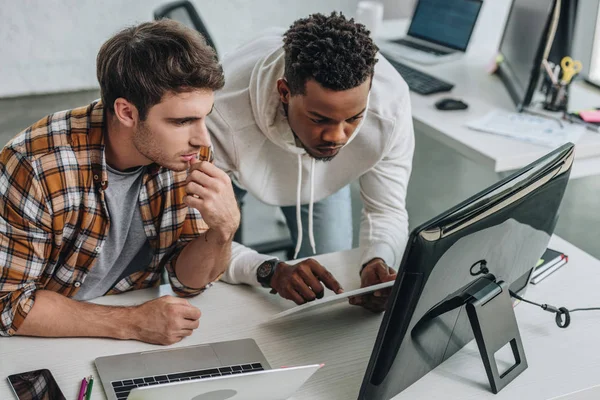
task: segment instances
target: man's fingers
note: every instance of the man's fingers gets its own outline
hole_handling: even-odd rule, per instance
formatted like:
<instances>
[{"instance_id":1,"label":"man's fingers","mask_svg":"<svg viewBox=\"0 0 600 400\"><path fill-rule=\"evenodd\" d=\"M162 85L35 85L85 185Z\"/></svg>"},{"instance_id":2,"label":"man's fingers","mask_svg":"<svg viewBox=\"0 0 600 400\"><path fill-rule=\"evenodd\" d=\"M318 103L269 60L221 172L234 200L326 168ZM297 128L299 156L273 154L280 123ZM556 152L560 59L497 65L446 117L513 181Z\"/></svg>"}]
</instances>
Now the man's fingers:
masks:
<instances>
[{"instance_id":1,"label":"man's fingers","mask_svg":"<svg viewBox=\"0 0 600 400\"><path fill-rule=\"evenodd\" d=\"M312 301L316 299L316 295L315 294L301 278L302 277L296 276L292 278L292 288L296 290L306 301Z\"/></svg>"},{"instance_id":2,"label":"man's fingers","mask_svg":"<svg viewBox=\"0 0 600 400\"><path fill-rule=\"evenodd\" d=\"M199 197L201 199L205 199L210 197L210 195L214 194L214 191L209 189L194 182L191 182L186 185L185 189L187 194L190 195Z\"/></svg>"},{"instance_id":3,"label":"man's fingers","mask_svg":"<svg viewBox=\"0 0 600 400\"><path fill-rule=\"evenodd\" d=\"M190 195L184 197L184 202L187 206L198 210L202 210L205 203L204 201L198 198L196 198Z\"/></svg>"},{"instance_id":4,"label":"man's fingers","mask_svg":"<svg viewBox=\"0 0 600 400\"><path fill-rule=\"evenodd\" d=\"M389 267L382 263L378 263L374 269L375 274L380 282L385 282L390 279L389 278L390 274L389 271Z\"/></svg>"},{"instance_id":5,"label":"man's fingers","mask_svg":"<svg viewBox=\"0 0 600 400\"><path fill-rule=\"evenodd\" d=\"M219 180L199 170L193 170L187 175L186 182L189 186L189 183L193 182L204 187L213 189L217 189L221 183Z\"/></svg>"},{"instance_id":6,"label":"man's fingers","mask_svg":"<svg viewBox=\"0 0 600 400\"><path fill-rule=\"evenodd\" d=\"M380 312L384 311L387 302L387 298L378 298L371 295L362 295L362 301L359 305L373 312Z\"/></svg>"},{"instance_id":7,"label":"man's fingers","mask_svg":"<svg viewBox=\"0 0 600 400\"><path fill-rule=\"evenodd\" d=\"M324 287L317 278L313 275L312 270L298 269L298 273L300 277L304 282L308 286L312 289L312 291L318 299L322 298L324 294Z\"/></svg>"},{"instance_id":8,"label":"man's fingers","mask_svg":"<svg viewBox=\"0 0 600 400\"><path fill-rule=\"evenodd\" d=\"M197 329L199 326L199 318L198 320L185 319L182 323L182 329L186 329L193 330Z\"/></svg>"},{"instance_id":9,"label":"man's fingers","mask_svg":"<svg viewBox=\"0 0 600 400\"><path fill-rule=\"evenodd\" d=\"M331 273L322 266L315 261L315 262L311 264L311 269L314 275L321 281L325 284L325 286L337 294L343 292L343 290L339 282L335 279Z\"/></svg>"},{"instance_id":10,"label":"man's fingers","mask_svg":"<svg viewBox=\"0 0 600 400\"><path fill-rule=\"evenodd\" d=\"M187 337L192 335L194 330L192 329L183 329L177 333L177 336Z\"/></svg>"},{"instance_id":11,"label":"man's fingers","mask_svg":"<svg viewBox=\"0 0 600 400\"><path fill-rule=\"evenodd\" d=\"M287 289L285 296L281 296L283 297L293 301L298 305L304 304L306 302L301 295L297 293L294 289L289 289L288 291Z\"/></svg>"},{"instance_id":12,"label":"man's fingers","mask_svg":"<svg viewBox=\"0 0 600 400\"><path fill-rule=\"evenodd\" d=\"M190 176L194 171L199 171L208 176L209 177L221 179L227 177L227 174L219 168L209 162L205 161L201 161L192 165L189 172Z\"/></svg>"},{"instance_id":13,"label":"man's fingers","mask_svg":"<svg viewBox=\"0 0 600 400\"><path fill-rule=\"evenodd\" d=\"M353 305L357 305L359 306L363 304L364 302L364 296L353 296L349 298L349 304Z\"/></svg>"},{"instance_id":14,"label":"man's fingers","mask_svg":"<svg viewBox=\"0 0 600 400\"><path fill-rule=\"evenodd\" d=\"M390 295L393 288L394 287L389 287L387 288L381 289L374 292L373 295L376 297L387 297ZM396 275L389 275L387 281L392 281L396 279Z\"/></svg>"},{"instance_id":15,"label":"man's fingers","mask_svg":"<svg viewBox=\"0 0 600 400\"><path fill-rule=\"evenodd\" d=\"M201 316L201 312L198 308L191 306L185 306L187 307L182 307L181 315L186 319L194 321L198 320Z\"/></svg>"}]
</instances>

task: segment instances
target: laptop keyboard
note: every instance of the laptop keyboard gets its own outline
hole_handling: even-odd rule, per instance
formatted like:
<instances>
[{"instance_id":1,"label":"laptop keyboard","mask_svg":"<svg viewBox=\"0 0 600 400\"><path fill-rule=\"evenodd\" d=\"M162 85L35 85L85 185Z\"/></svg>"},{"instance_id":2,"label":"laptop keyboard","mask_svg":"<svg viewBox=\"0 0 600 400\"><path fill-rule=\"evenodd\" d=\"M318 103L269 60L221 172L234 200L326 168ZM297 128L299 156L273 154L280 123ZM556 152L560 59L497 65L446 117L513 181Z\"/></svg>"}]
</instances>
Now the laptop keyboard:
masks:
<instances>
[{"instance_id":1,"label":"laptop keyboard","mask_svg":"<svg viewBox=\"0 0 600 400\"><path fill-rule=\"evenodd\" d=\"M138 387L143 387L174 382L189 381L197 380L205 378L216 377L264 370L263 366L259 363L237 365L206 369L177 373L137 378L111 382L113 389L115 392L117 399L121 400L127 398L131 390Z\"/></svg>"},{"instance_id":2,"label":"laptop keyboard","mask_svg":"<svg viewBox=\"0 0 600 400\"><path fill-rule=\"evenodd\" d=\"M449 54L449 52L435 49L419 44L409 40L403 39L398 39L391 42L399 44L408 47L421 51L439 56Z\"/></svg>"}]
</instances>

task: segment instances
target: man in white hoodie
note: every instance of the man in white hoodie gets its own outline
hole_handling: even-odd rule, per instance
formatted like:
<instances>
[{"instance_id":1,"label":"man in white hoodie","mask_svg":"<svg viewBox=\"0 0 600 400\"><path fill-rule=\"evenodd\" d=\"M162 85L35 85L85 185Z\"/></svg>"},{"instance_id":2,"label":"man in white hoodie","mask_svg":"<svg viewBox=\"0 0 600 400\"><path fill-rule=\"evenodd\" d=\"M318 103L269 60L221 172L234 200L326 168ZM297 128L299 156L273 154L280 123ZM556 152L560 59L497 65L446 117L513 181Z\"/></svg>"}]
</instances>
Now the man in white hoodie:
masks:
<instances>
[{"instance_id":1,"label":"man in white hoodie","mask_svg":"<svg viewBox=\"0 0 600 400\"><path fill-rule=\"evenodd\" d=\"M328 16L317 14L298 20L284 33L266 34L237 49L222 60L227 84L216 96L213 112L206 121L212 136L217 165L231 175L236 185L265 203L282 207L287 217L293 209L297 218L288 220L293 239L297 241L296 255L309 256L302 249L312 250L312 254L342 250L351 246L352 241L349 184L358 179L363 205L360 235L361 259L356 261L360 267L362 287L395 279L394 269L401 261L408 234L408 219L405 207L405 197L411 169L414 141L408 87L394 68L377 53L378 49L364 26L335 13ZM273 288L272 292L300 304L323 296L323 284L337 293L343 290L333 276L314 259L291 265L234 243L231 263L222 280L232 283L243 283ZM379 291L350 301L374 311L383 311L388 292Z\"/></svg>"}]
</instances>

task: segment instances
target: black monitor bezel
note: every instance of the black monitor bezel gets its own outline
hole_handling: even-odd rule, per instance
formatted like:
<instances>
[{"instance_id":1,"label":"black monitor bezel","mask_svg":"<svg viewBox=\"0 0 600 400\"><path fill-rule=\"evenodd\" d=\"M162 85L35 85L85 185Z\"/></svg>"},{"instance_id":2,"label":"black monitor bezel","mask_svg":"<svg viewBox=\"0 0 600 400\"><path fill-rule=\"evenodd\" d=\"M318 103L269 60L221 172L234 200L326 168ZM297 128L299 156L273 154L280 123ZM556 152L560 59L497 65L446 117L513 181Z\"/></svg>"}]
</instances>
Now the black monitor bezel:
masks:
<instances>
[{"instance_id":1,"label":"black monitor bezel","mask_svg":"<svg viewBox=\"0 0 600 400\"><path fill-rule=\"evenodd\" d=\"M477 206L479 200L483 199L507 183L536 168L561 154L561 159L572 159L574 152L574 144L568 143L564 145L493 185L455 206L431 220L424 223L411 231L400 266L398 277L390 295L390 302L383 317L366 371L363 380L358 398L363 400L363 396L370 386L373 375L376 369L380 354L382 354L383 343L390 327L392 311L397 303L405 304L404 315L405 322L397 335L402 337L402 341L406 337L408 328L422 291L424 283L422 274L406 273L404 267L408 262L411 246L419 240L421 233L437 226L446 225L445 221L454 214L462 209L468 212ZM400 289L405 279L415 283L409 288L411 289L401 293ZM528 273L526 281L528 284L533 267ZM570 164L566 173L570 172L571 166ZM514 288L516 292L523 288ZM556 163L549 165L555 167Z\"/></svg>"},{"instance_id":2,"label":"black monitor bezel","mask_svg":"<svg viewBox=\"0 0 600 400\"><path fill-rule=\"evenodd\" d=\"M527 86L522 94L521 88L510 65L510 61L508 61L502 52L502 46L506 38L508 22L505 23L504 29L498 49L498 64L496 73L506 88L518 112L520 112L530 105L539 81L542 66L543 54L547 43L553 16L556 5L556 0L554 0L543 31L541 40L536 53ZM514 0L511 5L507 20L509 19L514 9Z\"/></svg>"}]
</instances>

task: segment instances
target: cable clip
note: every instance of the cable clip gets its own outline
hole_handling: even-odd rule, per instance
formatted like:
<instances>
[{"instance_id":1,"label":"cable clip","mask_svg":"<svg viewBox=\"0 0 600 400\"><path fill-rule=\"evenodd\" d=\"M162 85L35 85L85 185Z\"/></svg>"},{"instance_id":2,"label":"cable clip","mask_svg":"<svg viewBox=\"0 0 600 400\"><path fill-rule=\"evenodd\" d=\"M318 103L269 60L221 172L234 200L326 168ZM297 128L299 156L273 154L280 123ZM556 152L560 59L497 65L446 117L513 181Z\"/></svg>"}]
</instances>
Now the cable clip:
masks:
<instances>
[{"instance_id":1,"label":"cable clip","mask_svg":"<svg viewBox=\"0 0 600 400\"><path fill-rule=\"evenodd\" d=\"M485 259L483 259L478 261L471 266L470 271L471 276L476 276L489 273L489 269L487 267L487 263ZM475 272L474 269L477 265L480 265L479 271Z\"/></svg>"}]
</instances>

